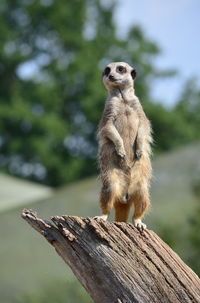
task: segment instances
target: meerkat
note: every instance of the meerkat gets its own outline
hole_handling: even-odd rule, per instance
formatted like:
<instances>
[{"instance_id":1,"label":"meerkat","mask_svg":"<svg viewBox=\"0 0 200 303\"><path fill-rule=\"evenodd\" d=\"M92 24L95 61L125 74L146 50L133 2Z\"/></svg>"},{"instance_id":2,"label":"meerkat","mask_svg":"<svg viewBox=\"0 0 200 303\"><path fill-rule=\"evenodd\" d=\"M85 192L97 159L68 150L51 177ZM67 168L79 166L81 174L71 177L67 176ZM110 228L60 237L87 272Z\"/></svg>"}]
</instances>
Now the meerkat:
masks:
<instances>
[{"instance_id":1,"label":"meerkat","mask_svg":"<svg viewBox=\"0 0 200 303\"><path fill-rule=\"evenodd\" d=\"M145 229L146 225L142 221L143 216L147 211L150 205L150 196L149 192L152 168L150 159L152 138L151 131L151 125L144 112L141 103L135 94L134 85L134 81L136 77L136 70L126 63L122 62L114 62L107 65L103 73L103 82L108 92L108 96L98 130L99 151L98 156L102 186L100 194L100 203L103 215L95 217L107 220L109 214L112 208L115 207L115 221L127 222L131 206L134 206L133 225L139 229Z\"/></svg>"}]
</instances>

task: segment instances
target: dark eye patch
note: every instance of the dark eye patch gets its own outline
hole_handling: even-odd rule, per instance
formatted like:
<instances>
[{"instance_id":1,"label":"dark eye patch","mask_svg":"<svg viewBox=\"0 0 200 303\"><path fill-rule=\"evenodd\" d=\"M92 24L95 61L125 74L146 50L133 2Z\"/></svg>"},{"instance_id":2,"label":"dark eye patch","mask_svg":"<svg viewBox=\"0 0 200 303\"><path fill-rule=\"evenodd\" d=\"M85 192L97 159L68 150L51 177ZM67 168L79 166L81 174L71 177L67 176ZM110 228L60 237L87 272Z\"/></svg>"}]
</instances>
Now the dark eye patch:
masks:
<instances>
[{"instance_id":1,"label":"dark eye patch","mask_svg":"<svg viewBox=\"0 0 200 303\"><path fill-rule=\"evenodd\" d=\"M103 75L104 75L108 76L111 70L109 67L106 67L103 73Z\"/></svg>"},{"instance_id":2,"label":"dark eye patch","mask_svg":"<svg viewBox=\"0 0 200 303\"><path fill-rule=\"evenodd\" d=\"M134 80L136 78L136 74L137 74L135 69L134 68L131 72L131 75Z\"/></svg>"},{"instance_id":3,"label":"dark eye patch","mask_svg":"<svg viewBox=\"0 0 200 303\"><path fill-rule=\"evenodd\" d=\"M120 73L126 73L126 68L123 66L117 66L116 71Z\"/></svg>"}]
</instances>

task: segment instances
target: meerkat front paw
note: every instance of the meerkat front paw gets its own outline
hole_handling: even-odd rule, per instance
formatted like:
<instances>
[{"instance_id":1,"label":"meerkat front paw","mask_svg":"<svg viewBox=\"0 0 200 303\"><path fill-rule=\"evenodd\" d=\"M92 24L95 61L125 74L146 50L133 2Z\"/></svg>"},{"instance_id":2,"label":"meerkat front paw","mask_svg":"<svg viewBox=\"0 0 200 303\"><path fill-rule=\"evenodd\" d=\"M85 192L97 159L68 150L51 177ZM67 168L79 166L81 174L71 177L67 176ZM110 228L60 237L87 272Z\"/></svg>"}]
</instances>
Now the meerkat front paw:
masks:
<instances>
[{"instance_id":1,"label":"meerkat front paw","mask_svg":"<svg viewBox=\"0 0 200 303\"><path fill-rule=\"evenodd\" d=\"M146 227L146 223L145 225L141 220L142 219L133 219L133 223L135 227L139 230L143 230L142 231L146 229L147 225Z\"/></svg>"},{"instance_id":2,"label":"meerkat front paw","mask_svg":"<svg viewBox=\"0 0 200 303\"><path fill-rule=\"evenodd\" d=\"M142 156L142 151L140 150L136 150L135 154L135 158L136 160L140 160L140 159Z\"/></svg>"},{"instance_id":3,"label":"meerkat front paw","mask_svg":"<svg viewBox=\"0 0 200 303\"><path fill-rule=\"evenodd\" d=\"M124 147L120 146L121 147L116 147L116 151L118 155L119 156L124 159L126 155L126 153Z\"/></svg>"},{"instance_id":4,"label":"meerkat front paw","mask_svg":"<svg viewBox=\"0 0 200 303\"><path fill-rule=\"evenodd\" d=\"M140 160L140 159L142 156L142 151L140 150L136 150L135 155L136 155L136 159L139 160Z\"/></svg>"}]
</instances>

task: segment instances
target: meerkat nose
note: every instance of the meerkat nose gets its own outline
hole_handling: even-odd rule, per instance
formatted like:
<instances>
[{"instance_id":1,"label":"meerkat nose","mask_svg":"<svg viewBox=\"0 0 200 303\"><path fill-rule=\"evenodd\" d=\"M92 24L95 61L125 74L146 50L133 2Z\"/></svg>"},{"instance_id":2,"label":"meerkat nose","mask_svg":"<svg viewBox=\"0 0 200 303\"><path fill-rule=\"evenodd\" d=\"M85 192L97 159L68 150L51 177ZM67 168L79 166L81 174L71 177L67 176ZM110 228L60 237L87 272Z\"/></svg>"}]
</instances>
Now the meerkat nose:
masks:
<instances>
[{"instance_id":1,"label":"meerkat nose","mask_svg":"<svg viewBox=\"0 0 200 303\"><path fill-rule=\"evenodd\" d=\"M113 81L114 80L114 76L113 75L109 75L109 80Z\"/></svg>"}]
</instances>

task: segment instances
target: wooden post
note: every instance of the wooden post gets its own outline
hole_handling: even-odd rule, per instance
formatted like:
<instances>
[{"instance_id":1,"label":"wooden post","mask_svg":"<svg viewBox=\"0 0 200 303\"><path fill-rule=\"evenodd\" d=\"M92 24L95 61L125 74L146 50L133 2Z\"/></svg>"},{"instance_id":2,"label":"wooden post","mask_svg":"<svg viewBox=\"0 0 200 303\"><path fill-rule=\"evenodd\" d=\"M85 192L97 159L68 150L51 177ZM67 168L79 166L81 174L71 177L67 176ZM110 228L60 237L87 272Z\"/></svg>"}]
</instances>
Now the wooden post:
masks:
<instances>
[{"instance_id":1,"label":"wooden post","mask_svg":"<svg viewBox=\"0 0 200 303\"><path fill-rule=\"evenodd\" d=\"M69 216L58 216L52 217L52 222L40 219L37 216L32 210L24 210L22 216L29 224L46 238L54 247L56 251L71 268L75 275L90 294L94 301L98 303L132 303L136 302L141 303L183 303L187 302L200 303L200 280L196 274L185 264L175 252L152 231L148 230L141 233L132 224L98 221L91 218L84 218Z\"/></svg>"}]
</instances>

